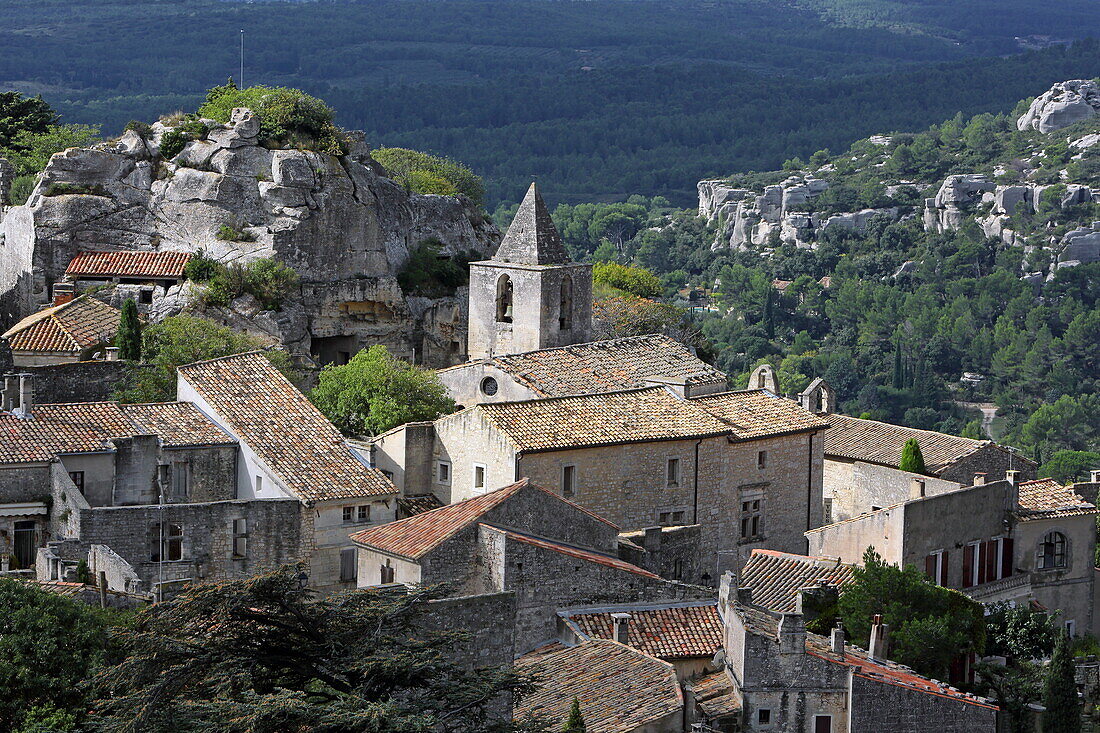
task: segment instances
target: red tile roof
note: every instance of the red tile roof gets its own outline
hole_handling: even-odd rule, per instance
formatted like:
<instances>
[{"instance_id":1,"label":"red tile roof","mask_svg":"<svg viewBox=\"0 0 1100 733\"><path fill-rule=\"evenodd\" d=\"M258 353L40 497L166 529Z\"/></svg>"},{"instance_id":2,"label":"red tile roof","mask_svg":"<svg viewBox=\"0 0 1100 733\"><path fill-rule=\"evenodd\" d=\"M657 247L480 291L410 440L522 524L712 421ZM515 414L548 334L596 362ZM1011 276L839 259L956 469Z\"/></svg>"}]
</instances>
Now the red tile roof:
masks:
<instances>
[{"instance_id":1,"label":"red tile roof","mask_svg":"<svg viewBox=\"0 0 1100 733\"><path fill-rule=\"evenodd\" d=\"M614 639L614 626L611 614L620 612L630 614L627 645L661 659L675 659L713 656L722 646L723 637L722 624L715 601L695 601L645 605L631 604L595 609L577 609L559 612L567 624L583 638Z\"/></svg>"},{"instance_id":2,"label":"red tile roof","mask_svg":"<svg viewBox=\"0 0 1100 733\"><path fill-rule=\"evenodd\" d=\"M742 696L738 687L724 669L716 672L696 678L685 683L685 688L689 689L695 702L706 715L712 718L723 717L736 714L742 710Z\"/></svg>"},{"instance_id":3,"label":"red tile roof","mask_svg":"<svg viewBox=\"0 0 1100 733\"><path fill-rule=\"evenodd\" d=\"M1017 516L1021 521L1096 514L1097 510L1096 506L1086 501L1070 487L1064 486L1052 478L1047 478L1019 483L1019 495Z\"/></svg>"},{"instance_id":4,"label":"red tile roof","mask_svg":"<svg viewBox=\"0 0 1100 733\"><path fill-rule=\"evenodd\" d=\"M692 402L699 405L729 425L736 439L747 440L814 430L824 430L831 424L820 416L806 410L793 401L777 396L766 390L744 390L727 392L693 398Z\"/></svg>"},{"instance_id":5,"label":"red tile roof","mask_svg":"<svg viewBox=\"0 0 1100 733\"><path fill-rule=\"evenodd\" d=\"M679 713L683 706L683 696L672 665L613 641L590 640L573 647L521 657L515 663L516 670L522 674L535 675L540 681L536 691L520 699L514 709L515 720L522 720L529 717L544 718L558 725L566 719L574 697L578 700L588 733L630 733L649 724Z\"/></svg>"},{"instance_id":6,"label":"red tile roof","mask_svg":"<svg viewBox=\"0 0 1100 733\"><path fill-rule=\"evenodd\" d=\"M216 414L216 418L251 448L297 498L309 501L394 495L399 492L378 470L366 466L355 456L335 426L260 352L249 352L182 366L177 372Z\"/></svg>"},{"instance_id":7,"label":"red tile roof","mask_svg":"<svg viewBox=\"0 0 1100 733\"><path fill-rule=\"evenodd\" d=\"M48 307L22 319L3 334L13 351L32 352L58 352L76 354L89 347L110 341L117 332L121 318L120 310L89 296L82 296L64 304Z\"/></svg>"},{"instance_id":8,"label":"red tile roof","mask_svg":"<svg viewBox=\"0 0 1100 733\"><path fill-rule=\"evenodd\" d=\"M842 563L837 559L806 556L765 549L754 549L748 561L742 569L739 585L752 590L752 603L777 612L794 612L796 604L799 589L815 585L822 581L830 585L843 586L853 582L855 566Z\"/></svg>"},{"instance_id":9,"label":"red tile roof","mask_svg":"<svg viewBox=\"0 0 1100 733\"><path fill-rule=\"evenodd\" d=\"M146 277L152 279L182 279L187 264L193 256L190 252L105 251L104 251L80 251L70 262L65 274L70 278L89 277Z\"/></svg>"},{"instance_id":10,"label":"red tile roof","mask_svg":"<svg viewBox=\"0 0 1100 733\"><path fill-rule=\"evenodd\" d=\"M45 404L35 406L30 416L25 418L6 413L0 413L0 464L5 464L49 461L60 454L82 453L113 450L112 438L127 438L141 433L114 402L93 402L66 404Z\"/></svg>"},{"instance_id":11,"label":"red tile roof","mask_svg":"<svg viewBox=\"0 0 1100 733\"><path fill-rule=\"evenodd\" d=\"M215 445L236 445L237 441L223 431L190 402L168 402L164 403L126 404L121 406L122 411L133 422L140 432L155 433L160 436L163 446L171 448L190 446Z\"/></svg>"},{"instance_id":12,"label":"red tile roof","mask_svg":"<svg viewBox=\"0 0 1100 733\"><path fill-rule=\"evenodd\" d=\"M647 577L657 579L658 575L615 557L538 537L500 528L487 524L478 524L504 533L509 539L567 556L606 567Z\"/></svg>"}]
</instances>

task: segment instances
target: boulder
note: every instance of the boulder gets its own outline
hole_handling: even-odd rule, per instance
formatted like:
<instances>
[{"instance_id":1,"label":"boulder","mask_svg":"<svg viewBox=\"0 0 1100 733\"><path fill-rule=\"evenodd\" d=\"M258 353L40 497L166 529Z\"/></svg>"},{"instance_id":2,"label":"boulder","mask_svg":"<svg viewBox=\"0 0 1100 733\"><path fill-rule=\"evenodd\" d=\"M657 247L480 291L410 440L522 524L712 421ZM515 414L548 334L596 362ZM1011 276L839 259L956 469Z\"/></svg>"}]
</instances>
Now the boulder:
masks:
<instances>
[{"instance_id":1,"label":"boulder","mask_svg":"<svg viewBox=\"0 0 1100 733\"><path fill-rule=\"evenodd\" d=\"M1062 238L1062 249L1057 258L1057 264L1059 268L1100 261L1100 221L1092 223L1090 227L1082 227L1069 232Z\"/></svg>"},{"instance_id":2,"label":"boulder","mask_svg":"<svg viewBox=\"0 0 1100 733\"><path fill-rule=\"evenodd\" d=\"M1017 127L1020 131L1033 129L1045 134L1063 128L1100 113L1100 87L1093 80L1071 80L1055 84L1047 91L1034 100L1026 113L1017 119Z\"/></svg>"}]
</instances>

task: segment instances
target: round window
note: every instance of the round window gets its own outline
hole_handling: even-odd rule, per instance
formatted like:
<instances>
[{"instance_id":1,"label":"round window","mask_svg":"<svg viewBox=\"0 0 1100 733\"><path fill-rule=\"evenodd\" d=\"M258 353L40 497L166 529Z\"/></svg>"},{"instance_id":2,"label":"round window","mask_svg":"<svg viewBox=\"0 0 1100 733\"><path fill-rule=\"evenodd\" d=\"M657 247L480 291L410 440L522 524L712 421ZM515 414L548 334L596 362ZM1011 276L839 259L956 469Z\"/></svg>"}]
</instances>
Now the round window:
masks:
<instances>
[{"instance_id":1,"label":"round window","mask_svg":"<svg viewBox=\"0 0 1100 733\"><path fill-rule=\"evenodd\" d=\"M496 380L492 377L487 377L482 380L480 388L483 393L488 396L492 396L496 394L498 390L498 385Z\"/></svg>"}]
</instances>

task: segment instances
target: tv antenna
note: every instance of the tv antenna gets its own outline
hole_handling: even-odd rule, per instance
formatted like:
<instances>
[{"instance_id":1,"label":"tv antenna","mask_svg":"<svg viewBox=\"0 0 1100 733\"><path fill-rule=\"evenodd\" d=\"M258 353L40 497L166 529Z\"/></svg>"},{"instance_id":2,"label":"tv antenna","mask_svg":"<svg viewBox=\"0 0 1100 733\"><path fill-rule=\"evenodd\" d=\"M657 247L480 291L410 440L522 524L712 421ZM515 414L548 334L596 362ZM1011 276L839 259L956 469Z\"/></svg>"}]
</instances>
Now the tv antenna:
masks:
<instances>
[{"instance_id":1,"label":"tv antenna","mask_svg":"<svg viewBox=\"0 0 1100 733\"><path fill-rule=\"evenodd\" d=\"M243 89L244 87L243 75L244 63L244 30L240 29L240 65L239 84L239 88Z\"/></svg>"}]
</instances>

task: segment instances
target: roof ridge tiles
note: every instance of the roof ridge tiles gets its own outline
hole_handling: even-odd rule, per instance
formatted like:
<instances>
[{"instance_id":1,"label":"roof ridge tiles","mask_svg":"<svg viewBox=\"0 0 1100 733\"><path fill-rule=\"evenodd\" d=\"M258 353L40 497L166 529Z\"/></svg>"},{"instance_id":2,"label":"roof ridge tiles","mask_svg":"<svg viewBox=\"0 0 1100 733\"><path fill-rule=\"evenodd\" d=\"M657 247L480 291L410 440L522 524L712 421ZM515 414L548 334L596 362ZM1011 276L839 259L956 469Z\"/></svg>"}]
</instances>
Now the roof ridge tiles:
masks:
<instances>
[{"instance_id":1,"label":"roof ridge tiles","mask_svg":"<svg viewBox=\"0 0 1100 733\"><path fill-rule=\"evenodd\" d=\"M186 370L194 367L222 361L254 355L261 355L266 353L267 349L254 349L254 350L236 353L193 362L177 367L177 370Z\"/></svg>"}]
</instances>

